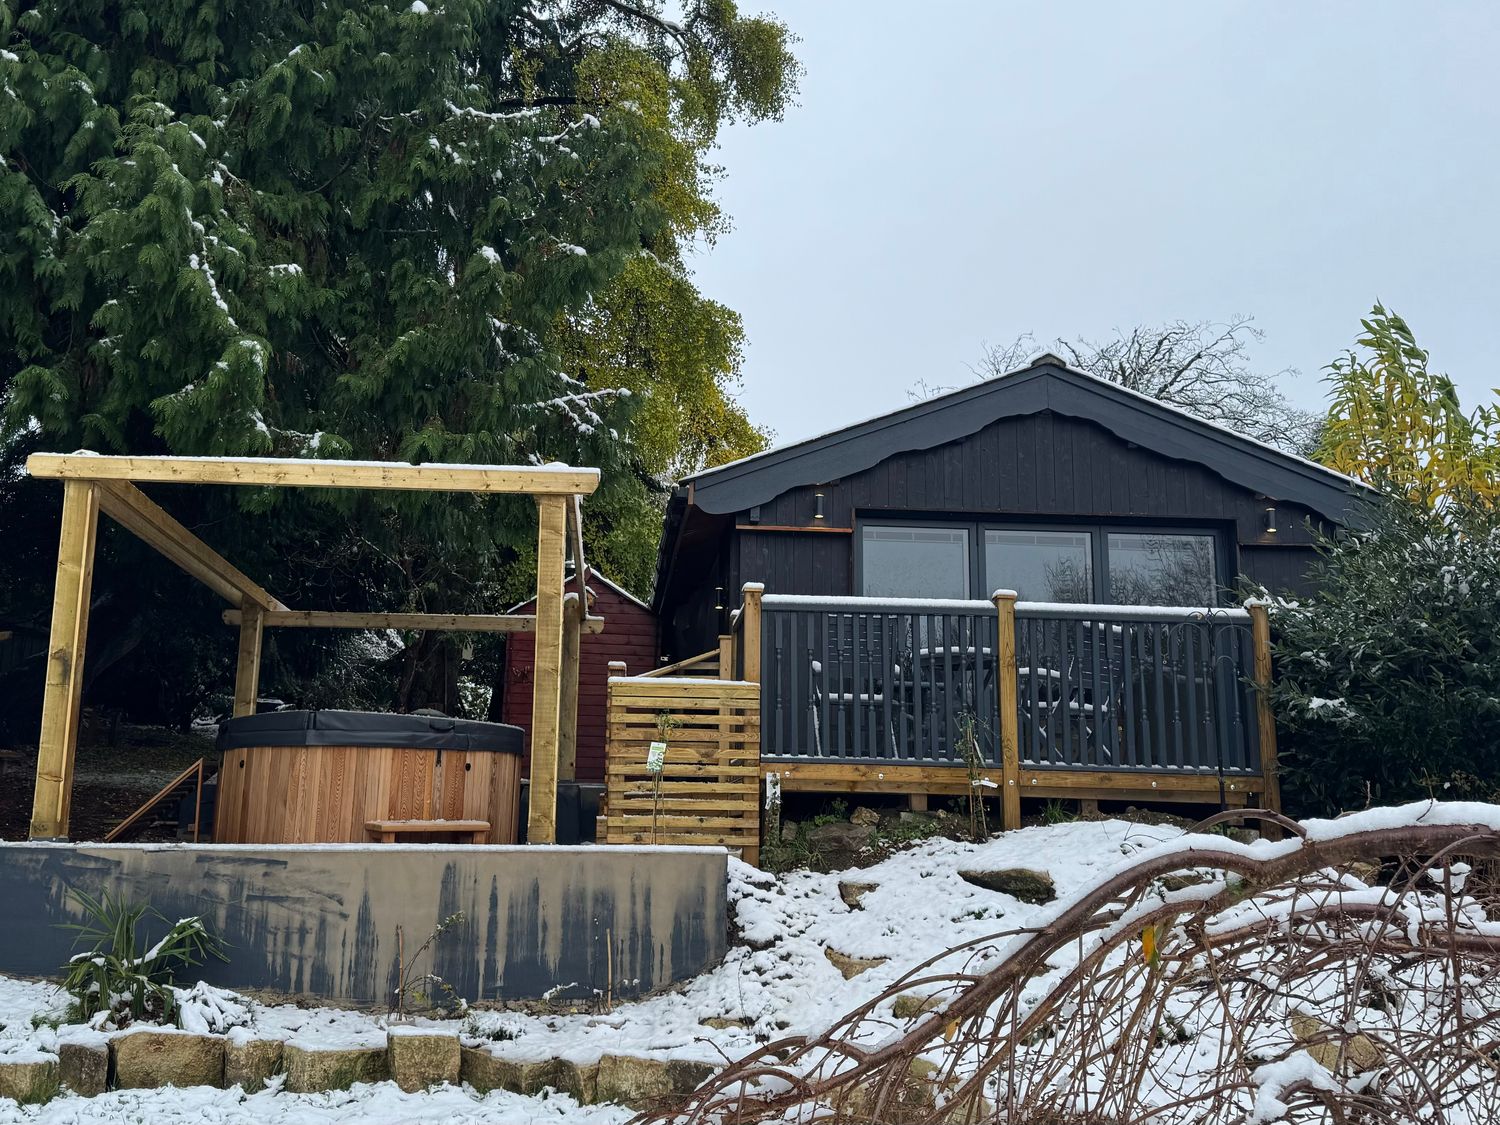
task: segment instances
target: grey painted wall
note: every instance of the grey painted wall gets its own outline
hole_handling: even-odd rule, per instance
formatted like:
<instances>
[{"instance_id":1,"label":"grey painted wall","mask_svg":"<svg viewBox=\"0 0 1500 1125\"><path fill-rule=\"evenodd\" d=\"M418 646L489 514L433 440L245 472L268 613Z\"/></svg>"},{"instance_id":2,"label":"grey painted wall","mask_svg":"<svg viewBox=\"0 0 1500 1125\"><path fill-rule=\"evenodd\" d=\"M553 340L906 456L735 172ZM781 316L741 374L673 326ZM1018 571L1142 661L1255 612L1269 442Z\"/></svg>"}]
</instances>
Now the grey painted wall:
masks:
<instances>
[{"instance_id":1,"label":"grey painted wall","mask_svg":"<svg viewBox=\"0 0 1500 1125\"><path fill-rule=\"evenodd\" d=\"M67 888L147 902L169 920L197 914L228 944L229 963L210 962L200 975L220 986L364 1003L386 1003L397 981L397 926L402 926L408 952L421 943L443 917L462 911L466 921L436 941L432 968L466 1000L538 998L555 989L560 1000L604 991L611 945L615 998L640 995L699 974L719 962L726 950L726 852L715 848L437 846L120 845L0 843L0 974L54 976L71 951L71 936L57 924L79 920Z\"/></svg>"}]
</instances>

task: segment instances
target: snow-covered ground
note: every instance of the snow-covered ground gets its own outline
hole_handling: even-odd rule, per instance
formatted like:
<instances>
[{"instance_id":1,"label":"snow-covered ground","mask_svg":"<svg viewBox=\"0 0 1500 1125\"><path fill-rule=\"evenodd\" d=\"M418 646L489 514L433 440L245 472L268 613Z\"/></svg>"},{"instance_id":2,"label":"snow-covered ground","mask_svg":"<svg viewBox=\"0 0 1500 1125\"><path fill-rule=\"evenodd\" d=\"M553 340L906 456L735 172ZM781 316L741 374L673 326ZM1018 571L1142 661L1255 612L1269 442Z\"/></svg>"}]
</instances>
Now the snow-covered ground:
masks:
<instances>
[{"instance_id":1,"label":"snow-covered ground","mask_svg":"<svg viewBox=\"0 0 1500 1125\"><path fill-rule=\"evenodd\" d=\"M541 1015L496 1011L473 1012L462 1029L479 1040L503 1036L496 1049L518 1061L559 1057L586 1064L608 1053L711 1060L736 1058L768 1038L827 1025L844 1012L881 992L912 966L958 943L1036 922L1054 906L1035 906L964 882L958 871L1032 867L1050 873L1062 898L1144 849L1180 834L1175 828L1104 821L1022 829L977 845L937 839L925 841L871 868L853 873L823 874L801 871L777 878L731 860L730 900L743 939L718 968L676 991L598 1013ZM628 1119L631 1112L608 1106L580 1107L565 1097L530 1098L498 1093L480 1098L459 1089L405 1096L388 1083L339 1094L295 1095L271 1091L246 1096L234 1091L123 1091L88 1100L64 1096L43 1107L20 1107L0 1099L0 1122L217 1122L552 1121L614 1122ZM251 1005L250 1021L257 1035L330 1046L383 1044L386 1023L380 1015L338 1009ZM0 1058L55 1048L59 1031L31 1025L34 1018L62 1011L65 997L50 984L0 978ZM824 953L829 948L853 958L890 960L847 981ZM855 910L843 904L839 881L876 884Z\"/></svg>"},{"instance_id":2,"label":"snow-covered ground","mask_svg":"<svg viewBox=\"0 0 1500 1125\"><path fill-rule=\"evenodd\" d=\"M606 1054L729 1061L770 1040L825 1029L856 1007L880 995L914 967L959 945L1042 925L1073 897L1148 850L1189 854L1203 847L1241 849L1263 860L1298 848L1297 840L1237 845L1218 837L1183 839L1180 829L1109 820L1027 828L975 844L929 839L862 871L825 874L802 871L775 877L731 860L730 899L739 938L721 966L672 992L604 1011L543 1014L515 1011L473 1011L461 1025L464 1038L517 1062L561 1058L586 1065ZM216 1090L115 1092L92 1100L63 1096L42 1107L21 1107L0 1099L0 1125L10 1122L223 1122L527 1122L566 1121L617 1123L630 1119L632 1111L614 1106L580 1106L561 1094L532 1097L449 1088L409 1096L383 1082L335 1094L292 1095L273 1088L254 1094ZM327 1046L380 1045L385 1039L385 1020L380 1015L335 1009L251 1004L245 1021L256 1035ZM53 1030L44 1020L62 1009L64 997L50 984L0 979L0 1060L51 1051L69 1029ZM1413 822L1479 824L1500 830L1500 807L1426 804L1308 825L1310 839ZM960 871L995 871L1018 867L1045 871L1055 883L1059 901L1038 906L970 884ZM871 964L850 979L829 959L830 952ZM844 903L840 882L870 885L854 908ZM998 936L981 957L992 966L1014 939ZM1470 925L1475 933L1500 932L1480 911ZM1382 893L1357 881L1348 887L1354 896ZM1190 887L1176 893L1190 897L1207 889ZM1237 907L1220 916L1228 926Z\"/></svg>"}]
</instances>

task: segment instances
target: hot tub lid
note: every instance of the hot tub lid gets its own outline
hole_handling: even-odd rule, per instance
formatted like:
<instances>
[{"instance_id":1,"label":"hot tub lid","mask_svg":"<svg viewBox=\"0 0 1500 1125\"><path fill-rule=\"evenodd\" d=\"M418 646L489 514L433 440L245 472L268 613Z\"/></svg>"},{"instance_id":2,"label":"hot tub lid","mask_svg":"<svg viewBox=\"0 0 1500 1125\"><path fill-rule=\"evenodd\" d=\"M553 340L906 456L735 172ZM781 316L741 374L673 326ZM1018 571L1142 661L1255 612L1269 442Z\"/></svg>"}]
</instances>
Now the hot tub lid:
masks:
<instances>
[{"instance_id":1,"label":"hot tub lid","mask_svg":"<svg viewBox=\"0 0 1500 1125\"><path fill-rule=\"evenodd\" d=\"M216 745L219 751L268 746L359 746L495 752L519 754L523 751L523 729L510 725L427 715L378 713L334 710L288 710L229 719L220 725Z\"/></svg>"}]
</instances>

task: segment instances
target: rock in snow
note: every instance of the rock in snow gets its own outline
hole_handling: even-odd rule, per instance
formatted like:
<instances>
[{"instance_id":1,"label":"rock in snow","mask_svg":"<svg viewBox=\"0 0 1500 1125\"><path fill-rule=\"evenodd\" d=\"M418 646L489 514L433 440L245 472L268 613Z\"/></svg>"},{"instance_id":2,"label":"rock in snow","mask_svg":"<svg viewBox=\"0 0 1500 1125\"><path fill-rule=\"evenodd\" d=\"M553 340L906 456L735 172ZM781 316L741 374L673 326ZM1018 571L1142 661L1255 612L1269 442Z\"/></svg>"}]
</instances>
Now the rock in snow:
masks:
<instances>
[{"instance_id":1,"label":"rock in snow","mask_svg":"<svg viewBox=\"0 0 1500 1125\"><path fill-rule=\"evenodd\" d=\"M995 871L960 870L959 875L964 881L983 889L1009 895L1023 902L1036 905L1052 902L1057 896L1054 880L1047 873L1018 867Z\"/></svg>"}]
</instances>

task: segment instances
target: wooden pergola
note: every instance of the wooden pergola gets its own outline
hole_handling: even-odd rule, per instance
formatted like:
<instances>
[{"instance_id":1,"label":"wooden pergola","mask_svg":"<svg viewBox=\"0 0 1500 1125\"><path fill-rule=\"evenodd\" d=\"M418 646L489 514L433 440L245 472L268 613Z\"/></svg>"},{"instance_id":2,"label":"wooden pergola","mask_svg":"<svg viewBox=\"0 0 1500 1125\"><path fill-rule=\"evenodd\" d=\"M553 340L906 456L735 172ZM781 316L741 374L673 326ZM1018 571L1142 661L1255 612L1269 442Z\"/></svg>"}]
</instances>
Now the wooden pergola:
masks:
<instances>
[{"instance_id":1,"label":"wooden pergola","mask_svg":"<svg viewBox=\"0 0 1500 1125\"><path fill-rule=\"evenodd\" d=\"M434 630L460 632L536 633L528 840L535 843L554 843L558 774L570 776L575 753L579 633L603 628L577 595L564 596L565 559L570 552L579 573L584 571L580 499L598 488L599 470L555 465L535 467L393 463L298 459L105 456L81 454L32 454L26 465L31 476L63 480L63 510L30 837L37 840L67 837L79 722L98 515L102 512L231 603L223 618L240 630L232 714L255 713L264 629L277 627ZM145 495L136 484L157 483L396 490L531 495L538 508L536 608L534 615L468 615L299 611L288 607L230 563Z\"/></svg>"}]
</instances>

